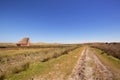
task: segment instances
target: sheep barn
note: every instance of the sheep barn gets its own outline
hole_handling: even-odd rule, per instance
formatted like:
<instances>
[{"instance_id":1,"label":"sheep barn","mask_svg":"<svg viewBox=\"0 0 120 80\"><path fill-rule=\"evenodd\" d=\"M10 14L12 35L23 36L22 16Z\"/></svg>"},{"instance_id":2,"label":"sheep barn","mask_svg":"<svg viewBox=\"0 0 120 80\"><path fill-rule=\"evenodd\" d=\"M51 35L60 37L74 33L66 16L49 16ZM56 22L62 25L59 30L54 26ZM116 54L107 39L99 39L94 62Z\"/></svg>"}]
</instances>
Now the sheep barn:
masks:
<instances>
[{"instance_id":1,"label":"sheep barn","mask_svg":"<svg viewBox=\"0 0 120 80\"><path fill-rule=\"evenodd\" d=\"M28 38L23 38L15 44L18 46L30 46L30 39Z\"/></svg>"}]
</instances>

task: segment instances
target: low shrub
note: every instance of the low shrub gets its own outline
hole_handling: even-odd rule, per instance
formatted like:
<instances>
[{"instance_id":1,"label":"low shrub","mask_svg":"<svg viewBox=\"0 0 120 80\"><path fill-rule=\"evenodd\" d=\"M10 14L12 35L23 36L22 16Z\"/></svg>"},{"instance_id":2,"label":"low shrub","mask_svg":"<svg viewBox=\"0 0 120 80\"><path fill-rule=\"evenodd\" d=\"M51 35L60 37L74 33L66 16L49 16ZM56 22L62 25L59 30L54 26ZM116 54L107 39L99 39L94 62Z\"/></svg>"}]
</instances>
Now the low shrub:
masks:
<instances>
[{"instance_id":1,"label":"low shrub","mask_svg":"<svg viewBox=\"0 0 120 80\"><path fill-rule=\"evenodd\" d=\"M15 67L12 72L15 73L19 73L28 69L30 64L29 62L26 63L20 66Z\"/></svg>"}]
</instances>

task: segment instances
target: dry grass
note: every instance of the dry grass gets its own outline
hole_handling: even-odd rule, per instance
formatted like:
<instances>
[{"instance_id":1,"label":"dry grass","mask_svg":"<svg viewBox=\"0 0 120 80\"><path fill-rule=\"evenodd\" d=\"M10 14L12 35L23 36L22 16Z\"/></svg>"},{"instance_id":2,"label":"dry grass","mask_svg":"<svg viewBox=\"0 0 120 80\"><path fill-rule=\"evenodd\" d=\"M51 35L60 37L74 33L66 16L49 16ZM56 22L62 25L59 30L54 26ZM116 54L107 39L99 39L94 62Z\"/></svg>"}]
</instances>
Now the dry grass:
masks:
<instances>
[{"instance_id":1,"label":"dry grass","mask_svg":"<svg viewBox=\"0 0 120 80\"><path fill-rule=\"evenodd\" d=\"M72 50L76 48L75 46L71 47L58 47L54 48L56 47L46 48L35 48L37 47L33 48L34 47L30 48L32 47L28 48L15 48L1 49L0 56L0 78L1 80L10 76L15 75L13 74L18 74L27 70L31 64L38 62L45 62L53 58L56 58L62 55L67 53Z\"/></svg>"},{"instance_id":2,"label":"dry grass","mask_svg":"<svg viewBox=\"0 0 120 80\"><path fill-rule=\"evenodd\" d=\"M46 62L37 62L32 64L29 69L26 69L28 70L18 74L16 74L12 76L8 77L8 79L13 80L27 80L32 78L40 80L42 79L43 80L67 80L69 75L71 74L72 70L74 67L77 61L81 54L81 52L83 49L84 48L80 48L76 49L72 51L71 51L67 54L61 56L57 58L54 58Z\"/></svg>"},{"instance_id":3,"label":"dry grass","mask_svg":"<svg viewBox=\"0 0 120 80\"><path fill-rule=\"evenodd\" d=\"M114 80L120 80L120 60L110 55L105 54L107 53L102 53L104 52L98 49L94 49L96 48L93 49L100 60L106 65L108 65L106 66L110 69L114 76Z\"/></svg>"},{"instance_id":4,"label":"dry grass","mask_svg":"<svg viewBox=\"0 0 120 80\"><path fill-rule=\"evenodd\" d=\"M115 57L120 59L120 43L93 43L95 44L91 44L91 46L96 48L100 49L106 53L106 54L111 55Z\"/></svg>"}]
</instances>

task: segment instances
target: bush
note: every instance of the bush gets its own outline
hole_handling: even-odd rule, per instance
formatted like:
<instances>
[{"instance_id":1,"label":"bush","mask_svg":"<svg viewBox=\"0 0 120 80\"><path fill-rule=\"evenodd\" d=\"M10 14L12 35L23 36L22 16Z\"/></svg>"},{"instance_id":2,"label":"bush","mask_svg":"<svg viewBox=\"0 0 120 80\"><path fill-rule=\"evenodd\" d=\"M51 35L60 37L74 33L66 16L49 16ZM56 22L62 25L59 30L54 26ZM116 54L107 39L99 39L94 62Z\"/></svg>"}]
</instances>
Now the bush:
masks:
<instances>
[{"instance_id":1,"label":"bush","mask_svg":"<svg viewBox=\"0 0 120 80\"><path fill-rule=\"evenodd\" d=\"M52 58L57 58L59 56L56 52L54 53Z\"/></svg>"},{"instance_id":2,"label":"bush","mask_svg":"<svg viewBox=\"0 0 120 80\"><path fill-rule=\"evenodd\" d=\"M12 72L15 73L19 73L28 69L30 64L31 63L26 62L28 63L23 64L22 66L18 66L14 68Z\"/></svg>"}]
</instances>

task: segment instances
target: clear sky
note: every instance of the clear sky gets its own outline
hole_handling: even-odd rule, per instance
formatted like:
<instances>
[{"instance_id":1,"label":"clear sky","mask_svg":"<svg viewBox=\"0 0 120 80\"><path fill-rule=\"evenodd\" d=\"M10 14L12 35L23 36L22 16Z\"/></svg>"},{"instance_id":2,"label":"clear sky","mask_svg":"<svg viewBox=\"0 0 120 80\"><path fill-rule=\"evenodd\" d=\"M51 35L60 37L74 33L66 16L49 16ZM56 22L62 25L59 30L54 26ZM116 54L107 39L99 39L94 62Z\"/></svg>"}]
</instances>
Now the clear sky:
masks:
<instances>
[{"instance_id":1,"label":"clear sky","mask_svg":"<svg viewBox=\"0 0 120 80\"><path fill-rule=\"evenodd\" d=\"M16 42L23 37L30 37L32 43L33 42L48 42L54 43L52 42L65 43L70 43L89 42L99 42L103 41L108 42L120 41L120 0L0 0L0 42Z\"/></svg>"}]
</instances>

